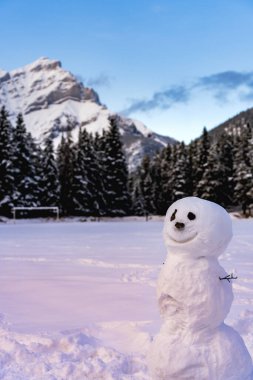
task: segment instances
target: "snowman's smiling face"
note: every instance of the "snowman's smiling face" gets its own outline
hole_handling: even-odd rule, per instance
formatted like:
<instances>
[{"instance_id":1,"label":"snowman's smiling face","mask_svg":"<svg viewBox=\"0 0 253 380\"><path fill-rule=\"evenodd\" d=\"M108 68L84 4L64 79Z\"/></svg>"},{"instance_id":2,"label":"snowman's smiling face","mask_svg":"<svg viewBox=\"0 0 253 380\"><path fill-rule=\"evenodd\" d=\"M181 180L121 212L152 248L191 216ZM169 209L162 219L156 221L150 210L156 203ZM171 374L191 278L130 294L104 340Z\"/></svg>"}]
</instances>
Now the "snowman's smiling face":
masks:
<instances>
[{"instance_id":1,"label":"snowman's smiling face","mask_svg":"<svg viewBox=\"0 0 253 380\"><path fill-rule=\"evenodd\" d=\"M164 227L164 237L165 243L171 253L182 253L192 256L190 257L218 256L224 251L232 236L232 227L231 220L227 212L220 206L212 202L195 197L187 197L177 201L169 207L166 215Z\"/></svg>"},{"instance_id":2,"label":"snowman's smiling face","mask_svg":"<svg viewBox=\"0 0 253 380\"><path fill-rule=\"evenodd\" d=\"M197 226L198 226L197 213L195 209L193 211L186 209L181 210L179 205L179 207L175 208L168 216L167 224L168 223L167 229L167 233L169 238L177 243L184 244L188 243L195 238L198 234Z\"/></svg>"}]
</instances>

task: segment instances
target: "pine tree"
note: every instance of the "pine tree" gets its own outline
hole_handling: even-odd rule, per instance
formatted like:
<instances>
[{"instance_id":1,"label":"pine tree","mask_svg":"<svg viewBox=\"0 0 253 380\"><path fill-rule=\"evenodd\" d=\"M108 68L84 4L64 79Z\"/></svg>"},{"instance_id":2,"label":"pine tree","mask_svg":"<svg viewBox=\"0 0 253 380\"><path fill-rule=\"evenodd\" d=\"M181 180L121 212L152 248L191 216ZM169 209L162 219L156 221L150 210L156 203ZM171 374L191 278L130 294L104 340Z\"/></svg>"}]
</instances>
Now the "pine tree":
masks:
<instances>
[{"instance_id":1,"label":"pine tree","mask_svg":"<svg viewBox=\"0 0 253 380\"><path fill-rule=\"evenodd\" d=\"M243 212L245 215L250 206L253 202L252 195L253 180L252 165L252 129L248 124L243 131L237 136L235 146L235 171L234 178L235 184L234 195L237 203L241 205Z\"/></svg>"},{"instance_id":2,"label":"pine tree","mask_svg":"<svg viewBox=\"0 0 253 380\"><path fill-rule=\"evenodd\" d=\"M176 198L175 197L174 186L175 188L175 176L174 178L176 164L177 162L177 156L178 144L174 144L171 148L170 156L169 165L167 165L168 169L167 177L167 181L166 186L168 190L169 198L169 205L174 202ZM168 208L168 203L166 208L167 210Z\"/></svg>"},{"instance_id":3,"label":"pine tree","mask_svg":"<svg viewBox=\"0 0 253 380\"><path fill-rule=\"evenodd\" d=\"M87 201L86 189L87 185L87 176L85 172L84 159L83 154L81 147L81 130L80 128L79 133L78 143L74 146L73 153L73 170L72 193L72 205L74 214L80 215L84 214L85 216L89 211L86 203Z\"/></svg>"},{"instance_id":4,"label":"pine tree","mask_svg":"<svg viewBox=\"0 0 253 380\"><path fill-rule=\"evenodd\" d=\"M48 136L45 142L45 146L42 152L41 157L41 162L43 170L42 177L40 181L41 185L42 192L40 201L42 206L50 207L55 206L59 206L60 198L60 192L59 175L55 156L54 151L53 141L51 136Z\"/></svg>"},{"instance_id":5,"label":"pine tree","mask_svg":"<svg viewBox=\"0 0 253 380\"><path fill-rule=\"evenodd\" d=\"M104 163L104 158L105 140L104 135L100 136L96 133L93 141L94 151L94 161L96 170L95 171L93 180L94 182L95 199L95 216L100 217L106 215L106 194L105 190L106 186L106 175Z\"/></svg>"},{"instance_id":6,"label":"pine tree","mask_svg":"<svg viewBox=\"0 0 253 380\"><path fill-rule=\"evenodd\" d=\"M106 175L105 190L107 213L112 216L123 215L128 214L130 209L130 198L128 190L128 173L119 132L117 125L117 117L111 117L109 130L104 133L104 148L103 165Z\"/></svg>"},{"instance_id":7,"label":"pine tree","mask_svg":"<svg viewBox=\"0 0 253 380\"><path fill-rule=\"evenodd\" d=\"M27 143L28 149L30 152L30 161L32 165L33 171L33 185L32 192L36 206L42 206L41 202L43 195L43 191L42 180L43 174L42 149L40 145L38 144L32 136L31 133L27 133Z\"/></svg>"},{"instance_id":8,"label":"pine tree","mask_svg":"<svg viewBox=\"0 0 253 380\"><path fill-rule=\"evenodd\" d=\"M23 119L22 114L19 114L17 118L16 127L13 134L14 154L13 159L15 171L15 181L16 197L13 203L17 206L33 207L37 205L38 200L36 196L37 183L36 182L36 169L34 161L34 152L31 150L35 148L35 144L30 134L27 133Z\"/></svg>"},{"instance_id":9,"label":"pine tree","mask_svg":"<svg viewBox=\"0 0 253 380\"><path fill-rule=\"evenodd\" d=\"M152 187L151 166L151 161L149 156L145 156L142 161L140 169L140 188L144 201L144 210L146 215L152 214L154 213L153 194Z\"/></svg>"},{"instance_id":10,"label":"pine tree","mask_svg":"<svg viewBox=\"0 0 253 380\"><path fill-rule=\"evenodd\" d=\"M103 188L103 183L100 171L100 167L99 154L96 150L97 146L95 148L95 140L91 134L86 134L85 155L85 164L88 170L88 185L89 191L91 195L90 201L90 205L91 215L99 217L103 215L104 200L104 195L102 194ZM97 145L97 139L96 142Z\"/></svg>"},{"instance_id":11,"label":"pine tree","mask_svg":"<svg viewBox=\"0 0 253 380\"><path fill-rule=\"evenodd\" d=\"M161 214L165 214L168 208L172 202L172 172L173 168L172 151L172 146L168 144L166 148L160 153L161 177L161 187L162 197L161 195L162 204L160 205L161 209Z\"/></svg>"},{"instance_id":12,"label":"pine tree","mask_svg":"<svg viewBox=\"0 0 253 380\"><path fill-rule=\"evenodd\" d=\"M218 154L217 145L213 145L210 149L209 153L203 174L201 179L198 183L196 189L200 197L217 203L222 204L222 200L224 195L223 192L223 184L222 175L223 173L219 155Z\"/></svg>"},{"instance_id":13,"label":"pine tree","mask_svg":"<svg viewBox=\"0 0 253 380\"><path fill-rule=\"evenodd\" d=\"M165 213L164 210L164 201L162 188L162 184L161 163L161 154L158 153L154 158L151 167L151 176L152 180L151 193L153 209L153 213L158 215L162 215Z\"/></svg>"},{"instance_id":14,"label":"pine tree","mask_svg":"<svg viewBox=\"0 0 253 380\"><path fill-rule=\"evenodd\" d=\"M131 174L129 181L129 186L131 197L132 205L131 210L133 214L138 216L142 216L146 214L144 197L143 196L141 186L141 177L140 168L137 168L134 173Z\"/></svg>"},{"instance_id":15,"label":"pine tree","mask_svg":"<svg viewBox=\"0 0 253 380\"><path fill-rule=\"evenodd\" d=\"M190 172L189 174L190 178L190 182L191 186L190 193L191 195L194 194L197 184L198 183L197 180L196 176L198 164L196 160L198 147L198 143L197 140L194 140L193 142L192 140L188 146L188 150L189 168Z\"/></svg>"},{"instance_id":16,"label":"pine tree","mask_svg":"<svg viewBox=\"0 0 253 380\"><path fill-rule=\"evenodd\" d=\"M9 215L12 207L13 207L13 198L15 197L14 190L14 177L13 156L12 133L12 127L8 119L8 114L3 106L0 112L0 210L1 214L5 215Z\"/></svg>"},{"instance_id":17,"label":"pine tree","mask_svg":"<svg viewBox=\"0 0 253 380\"><path fill-rule=\"evenodd\" d=\"M175 162L173 166L172 173L172 179L171 177L172 182L171 186L173 190L172 200L173 202L184 197L191 195L192 188L191 179L191 170L188 152L183 142L176 145L174 149L175 153Z\"/></svg>"},{"instance_id":18,"label":"pine tree","mask_svg":"<svg viewBox=\"0 0 253 380\"><path fill-rule=\"evenodd\" d=\"M73 144L70 131L69 133L68 131L66 139L63 134L61 141L58 147L57 156L57 165L59 173L60 191L60 204L61 210L64 215L71 215L73 211L72 193L73 173Z\"/></svg>"},{"instance_id":19,"label":"pine tree","mask_svg":"<svg viewBox=\"0 0 253 380\"><path fill-rule=\"evenodd\" d=\"M209 135L206 129L204 127L203 132L201 138L198 140L196 148L196 155L193 164L194 169L195 167L194 178L194 195L201 197L202 190L199 191L199 183L201 180L207 165L208 158L210 146L210 142Z\"/></svg>"},{"instance_id":20,"label":"pine tree","mask_svg":"<svg viewBox=\"0 0 253 380\"><path fill-rule=\"evenodd\" d=\"M80 128L78 143L75 148L75 152L73 168L73 174L72 195L73 205L75 213L79 214L88 215L95 215L97 211L97 204L95 184L96 170L96 166L93 142L92 135L91 137L85 129L81 130Z\"/></svg>"},{"instance_id":21,"label":"pine tree","mask_svg":"<svg viewBox=\"0 0 253 380\"><path fill-rule=\"evenodd\" d=\"M217 143L217 155L218 165L220 166L219 173L219 177L221 184L220 193L218 198L221 205L225 207L235 204L234 199L234 148L233 137L227 133L223 133L219 139Z\"/></svg>"}]
</instances>

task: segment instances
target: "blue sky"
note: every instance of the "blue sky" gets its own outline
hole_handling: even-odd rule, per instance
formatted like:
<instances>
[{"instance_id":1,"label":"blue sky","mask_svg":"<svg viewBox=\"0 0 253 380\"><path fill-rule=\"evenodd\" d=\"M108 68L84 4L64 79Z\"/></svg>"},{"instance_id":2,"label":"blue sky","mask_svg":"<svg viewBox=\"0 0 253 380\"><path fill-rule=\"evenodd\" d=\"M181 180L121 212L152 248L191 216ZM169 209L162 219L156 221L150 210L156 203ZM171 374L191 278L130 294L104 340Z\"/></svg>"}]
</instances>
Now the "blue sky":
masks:
<instances>
[{"instance_id":1,"label":"blue sky","mask_svg":"<svg viewBox=\"0 0 253 380\"><path fill-rule=\"evenodd\" d=\"M199 135L204 127L211 128L241 111L253 106L253 51L252 47L253 25L253 2L249 0L108 0L53 0L0 0L0 29L1 43L0 68L10 70L27 64L42 56L62 60L63 67L82 78L84 84L92 86L98 91L100 98L110 109L140 120L156 132L174 137L187 142Z\"/></svg>"}]
</instances>

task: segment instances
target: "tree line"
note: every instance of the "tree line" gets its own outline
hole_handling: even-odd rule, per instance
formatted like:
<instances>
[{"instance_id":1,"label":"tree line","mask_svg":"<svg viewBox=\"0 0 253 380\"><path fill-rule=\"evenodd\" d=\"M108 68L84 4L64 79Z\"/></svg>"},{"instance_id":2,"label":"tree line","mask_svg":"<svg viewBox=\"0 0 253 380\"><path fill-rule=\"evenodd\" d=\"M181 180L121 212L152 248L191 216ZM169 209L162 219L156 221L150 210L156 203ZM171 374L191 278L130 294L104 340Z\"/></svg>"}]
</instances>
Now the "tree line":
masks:
<instances>
[{"instance_id":1,"label":"tree line","mask_svg":"<svg viewBox=\"0 0 253 380\"><path fill-rule=\"evenodd\" d=\"M130 176L130 184L134 214L140 215L147 214L165 214L169 205L178 199L188 196L197 196L217 203L228 209L241 208L245 214L250 212L253 208L253 144L252 127L248 124L242 128L229 132L225 132L214 140L204 127L202 136L186 146L183 142L173 145L169 145L152 159L145 157L140 167Z\"/></svg>"},{"instance_id":2,"label":"tree line","mask_svg":"<svg viewBox=\"0 0 253 380\"><path fill-rule=\"evenodd\" d=\"M62 135L61 140L55 151L52 135L47 137L42 148L26 129L22 115L18 115L15 127L10 124L7 112L3 106L0 112L0 214L9 216L13 207L41 207L59 206L62 215L106 216L120 216L127 215L131 207L131 203L128 188L128 173L117 124L117 118L113 117L110 120L110 126L108 130L103 132L102 136L89 134L85 129L80 129L77 143L73 142L70 131Z\"/></svg>"},{"instance_id":3,"label":"tree line","mask_svg":"<svg viewBox=\"0 0 253 380\"><path fill-rule=\"evenodd\" d=\"M96 217L107 216L146 215L153 214L164 215L169 205L176 200L186 196L193 195L216 202L227 208L241 207L245 213L253 207L253 171L252 128L249 124L233 133L225 132L214 141L205 128L201 137L187 145L182 142L174 145L169 145L152 157L144 157L140 166L132 173L128 172L118 127L117 117L110 117L110 127L100 135L89 134L85 128L79 130L78 141L74 143L71 136L71 125L68 132L62 134L58 147L54 147L53 137L49 134L42 146L27 132L22 115L18 115L15 126L10 123L7 111L3 106L0 112L0 214L9 216L13 207L41 207L59 206L62 215L92 216Z\"/></svg>"}]
</instances>

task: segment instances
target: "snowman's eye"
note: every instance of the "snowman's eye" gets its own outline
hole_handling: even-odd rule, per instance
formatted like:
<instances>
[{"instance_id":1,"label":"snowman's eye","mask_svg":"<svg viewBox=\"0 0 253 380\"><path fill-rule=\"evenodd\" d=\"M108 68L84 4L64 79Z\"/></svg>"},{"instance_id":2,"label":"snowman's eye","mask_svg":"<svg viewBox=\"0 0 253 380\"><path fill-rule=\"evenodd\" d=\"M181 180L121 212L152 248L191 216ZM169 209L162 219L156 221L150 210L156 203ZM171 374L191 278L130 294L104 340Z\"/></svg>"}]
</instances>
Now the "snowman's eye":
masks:
<instances>
[{"instance_id":1,"label":"snowman's eye","mask_svg":"<svg viewBox=\"0 0 253 380\"><path fill-rule=\"evenodd\" d=\"M189 212L187 216L189 220L193 220L197 217L196 216L194 213L190 212Z\"/></svg>"},{"instance_id":2,"label":"snowman's eye","mask_svg":"<svg viewBox=\"0 0 253 380\"><path fill-rule=\"evenodd\" d=\"M177 211L177 209L175 209L175 210L171 216L170 221L176 220L175 219Z\"/></svg>"}]
</instances>

